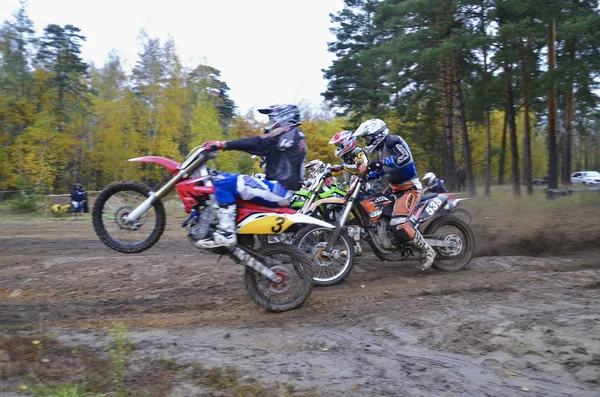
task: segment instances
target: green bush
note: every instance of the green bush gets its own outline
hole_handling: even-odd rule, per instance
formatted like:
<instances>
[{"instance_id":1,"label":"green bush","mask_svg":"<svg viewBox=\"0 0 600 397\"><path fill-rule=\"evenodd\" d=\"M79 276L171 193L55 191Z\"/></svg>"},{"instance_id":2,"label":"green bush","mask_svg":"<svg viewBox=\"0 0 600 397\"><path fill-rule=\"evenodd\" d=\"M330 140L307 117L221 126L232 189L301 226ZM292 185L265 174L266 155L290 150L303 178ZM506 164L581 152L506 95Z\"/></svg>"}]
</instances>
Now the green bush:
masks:
<instances>
[{"instance_id":1,"label":"green bush","mask_svg":"<svg viewBox=\"0 0 600 397\"><path fill-rule=\"evenodd\" d=\"M8 201L11 209L26 212L31 212L36 211L38 202L38 198L34 196L28 195L23 192L23 193Z\"/></svg>"}]
</instances>

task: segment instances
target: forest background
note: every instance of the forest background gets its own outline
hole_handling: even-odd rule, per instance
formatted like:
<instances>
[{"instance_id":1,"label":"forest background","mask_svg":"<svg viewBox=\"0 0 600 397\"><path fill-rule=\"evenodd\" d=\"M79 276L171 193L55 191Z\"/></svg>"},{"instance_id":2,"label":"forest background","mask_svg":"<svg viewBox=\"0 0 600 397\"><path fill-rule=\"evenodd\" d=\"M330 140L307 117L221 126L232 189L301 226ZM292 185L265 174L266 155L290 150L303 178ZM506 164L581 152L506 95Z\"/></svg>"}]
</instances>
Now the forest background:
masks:
<instances>
[{"instance_id":1,"label":"forest background","mask_svg":"<svg viewBox=\"0 0 600 397\"><path fill-rule=\"evenodd\" d=\"M409 143L421 174L433 170L455 188L457 165L465 165L469 194L476 195L478 186L483 185L483 194L489 195L493 184L512 183L513 195L520 195L522 186L532 193L532 179L548 175L550 188L568 182L572 171L600 168L600 109L598 102L600 59L600 14L597 1L561 1L345 0L345 8L330 17L336 40L328 45L336 60L322 73L328 82L321 111L300 103L309 149L309 158L338 164L328 140L341 129L353 130L363 121L374 116L386 120L391 133L400 135ZM76 181L93 191L115 180L132 179L155 183L164 177L164 171L148 165L127 163L129 158L152 154L181 160L191 148L205 141L233 139L259 135L265 125L256 119L254 111L240 116L217 67L205 64L183 67L172 39L165 42L140 32L142 50L132 70L126 71L123 60L112 52L104 65L86 64L80 56L86 34L74 25L46 25L43 36L37 37L24 5L0 28L0 190L22 189L42 193L66 193ZM224 151L216 160L221 171L247 173L258 172L257 163L245 154Z\"/></svg>"}]
</instances>

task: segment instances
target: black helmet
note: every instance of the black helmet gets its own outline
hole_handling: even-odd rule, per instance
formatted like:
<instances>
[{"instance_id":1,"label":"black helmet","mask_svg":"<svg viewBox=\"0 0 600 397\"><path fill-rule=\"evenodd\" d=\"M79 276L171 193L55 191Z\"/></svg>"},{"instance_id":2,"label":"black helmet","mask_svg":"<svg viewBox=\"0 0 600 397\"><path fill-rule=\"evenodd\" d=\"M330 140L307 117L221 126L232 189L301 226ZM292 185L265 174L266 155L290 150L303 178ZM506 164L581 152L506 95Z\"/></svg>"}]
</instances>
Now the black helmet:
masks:
<instances>
[{"instance_id":1,"label":"black helmet","mask_svg":"<svg viewBox=\"0 0 600 397\"><path fill-rule=\"evenodd\" d=\"M259 113L268 115L270 124L265 131L269 132L277 128L284 127L290 127L300 125L300 112L298 107L295 105L278 104L267 107L269 108L258 109Z\"/></svg>"},{"instance_id":2,"label":"black helmet","mask_svg":"<svg viewBox=\"0 0 600 397\"><path fill-rule=\"evenodd\" d=\"M79 183L75 183L73 187L74 187L74 189L82 188L82 185Z\"/></svg>"}]
</instances>

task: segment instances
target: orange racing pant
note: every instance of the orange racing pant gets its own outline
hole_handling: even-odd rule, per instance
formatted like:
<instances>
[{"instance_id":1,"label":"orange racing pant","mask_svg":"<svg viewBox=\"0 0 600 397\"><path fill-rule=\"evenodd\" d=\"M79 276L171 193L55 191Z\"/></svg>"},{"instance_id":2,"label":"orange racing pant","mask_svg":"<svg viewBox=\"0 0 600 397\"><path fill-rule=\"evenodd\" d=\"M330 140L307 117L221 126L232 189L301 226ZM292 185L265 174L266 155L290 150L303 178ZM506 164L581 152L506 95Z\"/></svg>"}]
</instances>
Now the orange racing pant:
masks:
<instances>
[{"instance_id":1,"label":"orange racing pant","mask_svg":"<svg viewBox=\"0 0 600 397\"><path fill-rule=\"evenodd\" d=\"M410 182L398 185L390 184L389 189L395 198L395 201L390 225L395 234L402 243L410 241L415 237L416 232L415 225L409 219L420 200L422 196L423 190L421 186Z\"/></svg>"}]
</instances>

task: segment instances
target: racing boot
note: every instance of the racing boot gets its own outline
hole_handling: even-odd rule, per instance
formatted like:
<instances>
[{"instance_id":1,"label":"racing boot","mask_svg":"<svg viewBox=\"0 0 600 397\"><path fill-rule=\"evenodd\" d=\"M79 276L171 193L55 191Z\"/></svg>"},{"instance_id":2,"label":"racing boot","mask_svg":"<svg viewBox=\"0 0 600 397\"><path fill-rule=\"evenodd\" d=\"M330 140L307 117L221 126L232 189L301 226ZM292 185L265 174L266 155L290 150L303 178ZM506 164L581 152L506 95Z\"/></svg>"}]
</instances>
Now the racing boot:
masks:
<instances>
[{"instance_id":1,"label":"racing boot","mask_svg":"<svg viewBox=\"0 0 600 397\"><path fill-rule=\"evenodd\" d=\"M354 250L355 256L357 256L358 257L363 255L363 251L361 246L359 242L357 240L354 245Z\"/></svg>"},{"instance_id":2,"label":"racing boot","mask_svg":"<svg viewBox=\"0 0 600 397\"><path fill-rule=\"evenodd\" d=\"M211 236L196 242L196 246L200 248L234 247L237 243L236 230L236 216L237 212L235 204L220 207L217 213L218 223L217 229Z\"/></svg>"},{"instance_id":3,"label":"racing boot","mask_svg":"<svg viewBox=\"0 0 600 397\"><path fill-rule=\"evenodd\" d=\"M360 244L360 240L361 230L360 226L354 225L350 225L352 226L348 226L348 234L353 240L354 238L354 250L355 256L362 256L363 253L362 248Z\"/></svg>"},{"instance_id":4,"label":"racing boot","mask_svg":"<svg viewBox=\"0 0 600 397\"><path fill-rule=\"evenodd\" d=\"M436 256L434 249L428 244L417 229L413 240L409 243L419 251L421 255L420 270L425 270L429 269L432 265Z\"/></svg>"}]
</instances>

